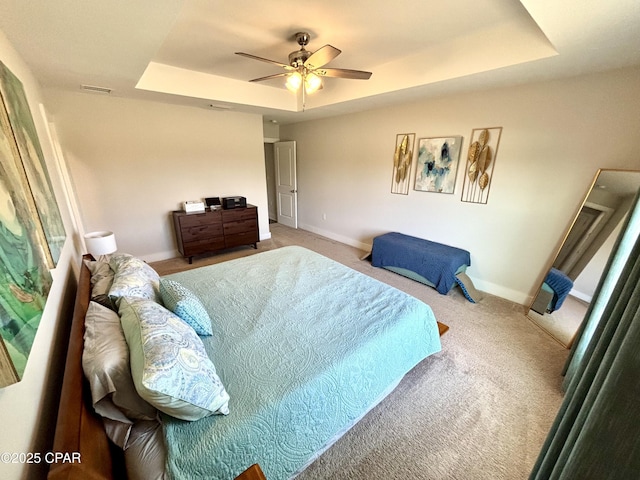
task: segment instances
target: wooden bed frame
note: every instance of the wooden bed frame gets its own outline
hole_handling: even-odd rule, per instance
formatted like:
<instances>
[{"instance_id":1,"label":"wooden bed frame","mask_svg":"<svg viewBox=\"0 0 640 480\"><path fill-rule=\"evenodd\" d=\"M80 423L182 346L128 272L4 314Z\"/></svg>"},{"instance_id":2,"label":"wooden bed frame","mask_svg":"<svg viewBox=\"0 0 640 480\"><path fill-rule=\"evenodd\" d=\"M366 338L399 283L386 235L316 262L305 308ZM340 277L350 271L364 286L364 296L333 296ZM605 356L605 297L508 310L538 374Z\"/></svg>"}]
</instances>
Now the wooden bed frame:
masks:
<instances>
[{"instance_id":1,"label":"wooden bed frame","mask_svg":"<svg viewBox=\"0 0 640 480\"><path fill-rule=\"evenodd\" d=\"M123 453L112 445L105 432L102 420L93 409L89 385L84 375L82 367L82 356L84 340L84 320L89 305L91 289L89 270L82 261L69 340L53 447L53 452L59 453L79 454L80 462L52 463L48 475L48 480L75 479L82 480L126 478ZM92 260L92 256L84 255L84 259Z\"/></svg>"}]
</instances>

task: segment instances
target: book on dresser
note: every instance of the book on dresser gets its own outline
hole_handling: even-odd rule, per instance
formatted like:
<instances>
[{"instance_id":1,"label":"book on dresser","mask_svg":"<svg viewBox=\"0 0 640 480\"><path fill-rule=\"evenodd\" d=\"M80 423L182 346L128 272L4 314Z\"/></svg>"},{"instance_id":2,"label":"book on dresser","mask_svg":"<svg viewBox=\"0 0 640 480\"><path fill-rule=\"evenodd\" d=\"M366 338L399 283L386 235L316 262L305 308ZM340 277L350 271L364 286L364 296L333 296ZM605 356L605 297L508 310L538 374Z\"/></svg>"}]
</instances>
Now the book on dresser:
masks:
<instances>
[{"instance_id":1,"label":"book on dresser","mask_svg":"<svg viewBox=\"0 0 640 480\"><path fill-rule=\"evenodd\" d=\"M256 248L259 241L258 216L257 206L248 205L242 208L211 210L200 212L188 213L184 211L172 211L176 239L179 252L192 263L193 257L199 255L239 246L249 245Z\"/></svg>"}]
</instances>

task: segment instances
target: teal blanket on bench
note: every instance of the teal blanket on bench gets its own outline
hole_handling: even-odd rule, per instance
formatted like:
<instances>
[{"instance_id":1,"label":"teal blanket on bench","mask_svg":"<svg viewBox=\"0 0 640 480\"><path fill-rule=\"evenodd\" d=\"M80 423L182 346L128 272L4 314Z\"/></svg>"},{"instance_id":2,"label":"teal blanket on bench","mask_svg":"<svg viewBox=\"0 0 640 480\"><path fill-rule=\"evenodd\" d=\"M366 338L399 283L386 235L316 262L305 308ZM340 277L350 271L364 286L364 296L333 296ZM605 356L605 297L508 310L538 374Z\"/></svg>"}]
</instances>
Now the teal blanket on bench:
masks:
<instances>
[{"instance_id":1,"label":"teal blanket on bench","mask_svg":"<svg viewBox=\"0 0 640 480\"><path fill-rule=\"evenodd\" d=\"M190 288L204 303L212 319L213 336L201 338L230 396L230 415L208 417L191 423L164 416L163 422L168 449L167 469L171 477L177 479L232 479L253 463L259 463L269 480L287 479L304 466L333 438L359 418L393 385L424 358L440 350L441 346L436 320L429 306L409 295L302 247L285 247L235 260L166 276Z\"/></svg>"}]
</instances>

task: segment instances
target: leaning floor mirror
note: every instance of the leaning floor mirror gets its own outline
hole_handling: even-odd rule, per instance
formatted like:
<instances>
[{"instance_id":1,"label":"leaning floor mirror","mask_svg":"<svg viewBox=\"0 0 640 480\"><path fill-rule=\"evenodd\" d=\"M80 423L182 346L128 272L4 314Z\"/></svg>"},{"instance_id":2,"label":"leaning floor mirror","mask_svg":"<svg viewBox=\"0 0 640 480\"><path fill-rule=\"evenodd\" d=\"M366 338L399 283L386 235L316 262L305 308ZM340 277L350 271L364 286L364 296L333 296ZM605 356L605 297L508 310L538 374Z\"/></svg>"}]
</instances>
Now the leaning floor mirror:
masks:
<instances>
[{"instance_id":1,"label":"leaning floor mirror","mask_svg":"<svg viewBox=\"0 0 640 480\"><path fill-rule=\"evenodd\" d=\"M575 217L569 227L560 248L554 257L545 277L528 309L527 317L566 348L571 348L575 336L580 326L607 262L609 256L640 185L640 171L616 170L599 170Z\"/></svg>"}]
</instances>

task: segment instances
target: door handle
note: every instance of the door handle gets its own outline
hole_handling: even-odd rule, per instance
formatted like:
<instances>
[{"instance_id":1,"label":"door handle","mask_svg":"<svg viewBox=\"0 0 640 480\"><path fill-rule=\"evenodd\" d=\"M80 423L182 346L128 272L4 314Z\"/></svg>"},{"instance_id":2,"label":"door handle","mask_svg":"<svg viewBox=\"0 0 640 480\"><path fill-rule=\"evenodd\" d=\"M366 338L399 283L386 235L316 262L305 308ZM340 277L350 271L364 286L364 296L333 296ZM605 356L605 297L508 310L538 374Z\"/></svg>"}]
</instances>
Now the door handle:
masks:
<instances>
[{"instance_id":1,"label":"door handle","mask_svg":"<svg viewBox=\"0 0 640 480\"><path fill-rule=\"evenodd\" d=\"M290 190L290 193L297 193L297 190Z\"/></svg>"}]
</instances>

